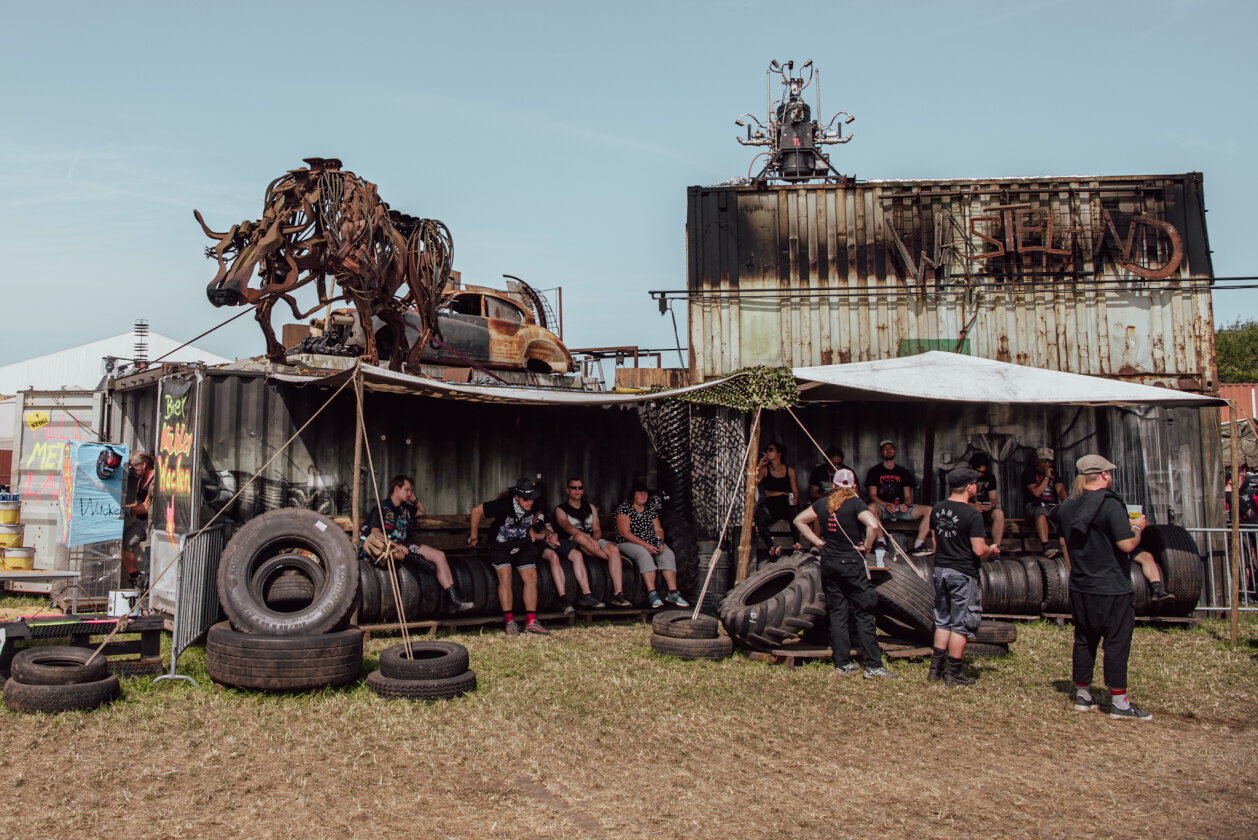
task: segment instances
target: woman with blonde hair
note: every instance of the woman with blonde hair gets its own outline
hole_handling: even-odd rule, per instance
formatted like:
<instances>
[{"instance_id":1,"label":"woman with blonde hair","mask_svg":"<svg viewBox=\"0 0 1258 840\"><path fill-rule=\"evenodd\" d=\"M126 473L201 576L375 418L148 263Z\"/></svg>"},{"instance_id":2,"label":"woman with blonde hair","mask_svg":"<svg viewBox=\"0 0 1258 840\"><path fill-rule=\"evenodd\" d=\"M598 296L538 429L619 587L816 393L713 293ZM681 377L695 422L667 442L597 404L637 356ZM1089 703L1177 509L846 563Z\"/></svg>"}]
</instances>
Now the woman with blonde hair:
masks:
<instances>
[{"instance_id":1,"label":"woman with blonde hair","mask_svg":"<svg viewBox=\"0 0 1258 840\"><path fill-rule=\"evenodd\" d=\"M849 612L854 614L858 647L864 667L864 678L869 679L879 677L898 678L882 666L881 651L877 643L874 610L878 600L863 559L881 530L878 519L857 495L855 474L851 470L839 469L834 475L835 490L816 501L794 518L794 524L803 538L820 549L822 579L830 614L833 659L836 677L850 675L862 669L851 660L851 641L848 628ZM821 537L816 534L810 525L818 523Z\"/></svg>"}]
</instances>

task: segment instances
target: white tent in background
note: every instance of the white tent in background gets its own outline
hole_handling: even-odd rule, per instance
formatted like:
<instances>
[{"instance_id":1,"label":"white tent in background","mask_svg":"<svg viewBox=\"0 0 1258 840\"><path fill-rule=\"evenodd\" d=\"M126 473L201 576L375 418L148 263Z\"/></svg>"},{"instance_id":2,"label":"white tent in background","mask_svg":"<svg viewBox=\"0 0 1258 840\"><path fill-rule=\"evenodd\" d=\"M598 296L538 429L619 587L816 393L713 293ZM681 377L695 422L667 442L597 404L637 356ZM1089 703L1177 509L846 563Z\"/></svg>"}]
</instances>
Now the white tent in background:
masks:
<instances>
[{"instance_id":1,"label":"white tent in background","mask_svg":"<svg viewBox=\"0 0 1258 840\"><path fill-rule=\"evenodd\" d=\"M104 359L108 357L130 361L135 349L135 333L127 332L112 337L94 341L49 354L0 366L0 395L12 395L24 390L97 390L106 374ZM148 358L151 362L176 351L162 361L171 362L200 362L213 365L231 361L223 357L192 345L176 350L183 342L151 331L147 334Z\"/></svg>"}]
</instances>

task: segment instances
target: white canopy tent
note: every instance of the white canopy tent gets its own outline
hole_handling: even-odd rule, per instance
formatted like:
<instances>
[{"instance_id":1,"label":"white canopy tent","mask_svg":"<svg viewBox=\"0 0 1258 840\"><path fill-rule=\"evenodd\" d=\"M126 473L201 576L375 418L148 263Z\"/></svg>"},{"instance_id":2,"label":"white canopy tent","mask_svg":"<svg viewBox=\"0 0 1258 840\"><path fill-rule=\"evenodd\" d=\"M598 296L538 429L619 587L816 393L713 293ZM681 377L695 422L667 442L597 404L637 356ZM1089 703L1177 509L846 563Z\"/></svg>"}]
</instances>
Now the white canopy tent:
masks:
<instances>
[{"instance_id":1,"label":"white canopy tent","mask_svg":"<svg viewBox=\"0 0 1258 840\"><path fill-rule=\"evenodd\" d=\"M802 400L809 401L857 401L902 402L933 401L997 404L1040 404L1114 406L1155 405L1173 407L1225 405L1227 401L1214 397L1093 376L1041 369L942 351L932 351L916 355L884 360L836 365L794 368Z\"/></svg>"}]
</instances>

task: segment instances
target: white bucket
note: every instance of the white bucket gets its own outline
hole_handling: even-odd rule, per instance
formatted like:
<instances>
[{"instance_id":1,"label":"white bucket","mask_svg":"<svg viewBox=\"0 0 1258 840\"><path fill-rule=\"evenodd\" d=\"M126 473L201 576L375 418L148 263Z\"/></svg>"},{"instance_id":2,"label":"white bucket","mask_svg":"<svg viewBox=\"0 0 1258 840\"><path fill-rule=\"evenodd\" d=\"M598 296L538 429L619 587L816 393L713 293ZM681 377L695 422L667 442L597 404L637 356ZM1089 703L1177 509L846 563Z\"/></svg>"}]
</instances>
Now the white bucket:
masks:
<instances>
[{"instance_id":1,"label":"white bucket","mask_svg":"<svg viewBox=\"0 0 1258 840\"><path fill-rule=\"evenodd\" d=\"M124 589L122 590L110 590L108 597L108 615L112 617L134 617L139 615L139 609L137 605L142 591L138 589Z\"/></svg>"},{"instance_id":2,"label":"white bucket","mask_svg":"<svg viewBox=\"0 0 1258 840\"><path fill-rule=\"evenodd\" d=\"M0 549L0 553L3 557L3 567L12 570L29 570L33 567L35 547L11 546Z\"/></svg>"},{"instance_id":3,"label":"white bucket","mask_svg":"<svg viewBox=\"0 0 1258 840\"><path fill-rule=\"evenodd\" d=\"M24 525L20 524L0 524L0 548L17 547L23 545Z\"/></svg>"},{"instance_id":4,"label":"white bucket","mask_svg":"<svg viewBox=\"0 0 1258 840\"><path fill-rule=\"evenodd\" d=\"M18 523L20 518L20 501L0 501L0 524L5 524L10 525Z\"/></svg>"}]
</instances>

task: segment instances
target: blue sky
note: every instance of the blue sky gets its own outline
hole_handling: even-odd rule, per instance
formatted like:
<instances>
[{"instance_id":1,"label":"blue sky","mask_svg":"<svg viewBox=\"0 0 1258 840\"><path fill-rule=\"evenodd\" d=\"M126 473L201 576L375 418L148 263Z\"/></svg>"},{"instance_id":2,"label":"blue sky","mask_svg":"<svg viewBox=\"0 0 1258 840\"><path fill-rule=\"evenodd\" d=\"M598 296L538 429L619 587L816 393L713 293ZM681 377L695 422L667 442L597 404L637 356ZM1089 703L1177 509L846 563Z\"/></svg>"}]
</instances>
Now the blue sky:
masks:
<instances>
[{"instance_id":1,"label":"blue sky","mask_svg":"<svg viewBox=\"0 0 1258 840\"><path fill-rule=\"evenodd\" d=\"M401 211L445 221L455 238L455 264L466 282L494 285L508 272L544 289L564 287L565 338L571 346L674 346L672 322L661 316L646 290L684 288L686 187L745 175L754 151L734 142L738 114L763 111L765 69L770 59L812 59L821 70L823 116L842 109L857 115L851 144L831 148L838 170L864 179L1203 172L1215 276L1258 274L1248 243L1255 223L1258 50L1258 4L1250 2L1025 2L638 3L368 2L62 3L10 5L0 43L4 117L0 140L0 227L5 317L0 336L0 365L125 331L138 316L169 336L189 339L237 312L211 308L203 292L214 272L193 208L218 230L261 214L265 185L309 156L339 157ZM229 358L262 352L261 333L248 315L198 343ZM1216 321L1258 317L1258 290L1215 293Z\"/></svg>"}]
</instances>

